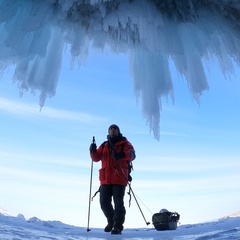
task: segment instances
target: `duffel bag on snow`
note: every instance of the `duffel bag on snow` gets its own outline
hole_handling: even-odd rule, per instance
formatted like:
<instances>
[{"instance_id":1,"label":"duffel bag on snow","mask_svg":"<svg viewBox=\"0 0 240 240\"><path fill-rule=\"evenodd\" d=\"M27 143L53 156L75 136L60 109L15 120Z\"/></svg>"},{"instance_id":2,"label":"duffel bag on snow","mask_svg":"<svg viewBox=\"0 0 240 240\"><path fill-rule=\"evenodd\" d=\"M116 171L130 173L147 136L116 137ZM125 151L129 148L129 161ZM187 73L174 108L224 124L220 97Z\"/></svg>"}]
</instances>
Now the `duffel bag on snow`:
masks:
<instances>
[{"instance_id":1,"label":"duffel bag on snow","mask_svg":"<svg viewBox=\"0 0 240 240\"><path fill-rule=\"evenodd\" d=\"M170 230L175 230L177 229L177 225L180 218L180 216L178 213L174 212L170 212L165 209L162 209L159 213L155 213L152 217L152 221L154 226L157 231Z\"/></svg>"}]
</instances>

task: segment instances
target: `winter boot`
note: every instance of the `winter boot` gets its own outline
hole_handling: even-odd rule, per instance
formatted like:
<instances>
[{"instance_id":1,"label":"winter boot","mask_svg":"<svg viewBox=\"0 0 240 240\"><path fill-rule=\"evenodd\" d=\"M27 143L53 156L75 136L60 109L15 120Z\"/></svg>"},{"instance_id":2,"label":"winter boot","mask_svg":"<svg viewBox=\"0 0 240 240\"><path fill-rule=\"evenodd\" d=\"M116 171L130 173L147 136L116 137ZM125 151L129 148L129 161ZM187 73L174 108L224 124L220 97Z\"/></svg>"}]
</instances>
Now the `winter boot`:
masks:
<instances>
[{"instance_id":1,"label":"winter boot","mask_svg":"<svg viewBox=\"0 0 240 240\"><path fill-rule=\"evenodd\" d=\"M111 232L113 227L113 223L112 222L108 222L107 226L104 228L104 231L107 232Z\"/></svg>"},{"instance_id":2,"label":"winter boot","mask_svg":"<svg viewBox=\"0 0 240 240\"><path fill-rule=\"evenodd\" d=\"M123 226L121 225L122 226L118 225L120 226L116 225L115 225L112 230L111 233L112 234L121 234L123 229Z\"/></svg>"}]
</instances>

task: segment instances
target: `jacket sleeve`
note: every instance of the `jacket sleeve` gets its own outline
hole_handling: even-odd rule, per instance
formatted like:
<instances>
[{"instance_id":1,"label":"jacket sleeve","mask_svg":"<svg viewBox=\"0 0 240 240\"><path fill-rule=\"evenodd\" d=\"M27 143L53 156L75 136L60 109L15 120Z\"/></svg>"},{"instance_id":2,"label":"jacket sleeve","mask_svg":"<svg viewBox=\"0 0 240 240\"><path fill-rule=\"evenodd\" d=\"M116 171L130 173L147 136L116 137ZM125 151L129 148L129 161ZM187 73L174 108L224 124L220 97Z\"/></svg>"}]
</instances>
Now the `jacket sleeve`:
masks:
<instances>
[{"instance_id":1,"label":"jacket sleeve","mask_svg":"<svg viewBox=\"0 0 240 240\"><path fill-rule=\"evenodd\" d=\"M124 146L125 157L124 160L131 161L133 161L136 157L135 151L132 145L129 141L126 141L125 145Z\"/></svg>"},{"instance_id":2,"label":"jacket sleeve","mask_svg":"<svg viewBox=\"0 0 240 240\"><path fill-rule=\"evenodd\" d=\"M101 160L103 155L103 148L105 147L101 146L104 144L101 144L93 154L90 150L90 155L91 157L94 162L97 162Z\"/></svg>"}]
</instances>

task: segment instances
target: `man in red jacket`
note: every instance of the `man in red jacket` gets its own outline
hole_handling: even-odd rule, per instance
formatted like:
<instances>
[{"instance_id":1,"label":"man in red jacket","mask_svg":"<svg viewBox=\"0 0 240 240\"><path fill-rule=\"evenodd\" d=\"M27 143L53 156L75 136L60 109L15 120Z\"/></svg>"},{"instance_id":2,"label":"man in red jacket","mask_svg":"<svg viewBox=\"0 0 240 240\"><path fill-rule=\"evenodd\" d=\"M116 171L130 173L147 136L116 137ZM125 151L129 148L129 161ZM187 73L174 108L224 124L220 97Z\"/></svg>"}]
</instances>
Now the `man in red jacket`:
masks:
<instances>
[{"instance_id":1,"label":"man in red jacket","mask_svg":"<svg viewBox=\"0 0 240 240\"><path fill-rule=\"evenodd\" d=\"M114 124L109 127L108 132L108 141L103 142L98 149L95 143L90 144L90 153L91 157L94 162L102 161L102 167L99 171L100 189L100 205L103 212L107 219L108 223L104 230L106 232L111 232L111 234L121 234L123 228L123 224L125 220L125 216L126 212L124 205L124 201L125 189L128 183L128 162L135 159L135 151L131 143L122 135L118 126ZM112 199L113 197L114 208L112 204Z\"/></svg>"}]
</instances>

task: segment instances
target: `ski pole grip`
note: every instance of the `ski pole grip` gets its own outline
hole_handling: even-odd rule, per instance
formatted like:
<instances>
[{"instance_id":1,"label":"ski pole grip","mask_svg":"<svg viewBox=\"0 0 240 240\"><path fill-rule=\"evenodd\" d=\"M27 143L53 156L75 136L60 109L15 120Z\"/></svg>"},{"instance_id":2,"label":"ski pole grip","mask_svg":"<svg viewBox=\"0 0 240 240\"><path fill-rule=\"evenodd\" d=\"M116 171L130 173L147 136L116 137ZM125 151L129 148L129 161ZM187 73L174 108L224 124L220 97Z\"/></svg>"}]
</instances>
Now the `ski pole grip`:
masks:
<instances>
[{"instance_id":1,"label":"ski pole grip","mask_svg":"<svg viewBox=\"0 0 240 240\"><path fill-rule=\"evenodd\" d=\"M93 136L92 144L93 143L95 143L95 136Z\"/></svg>"}]
</instances>

